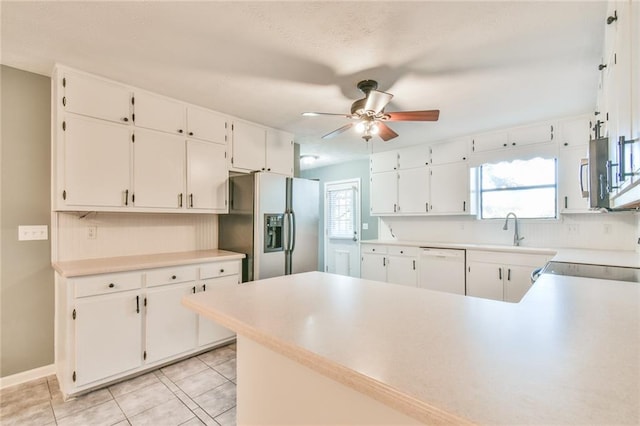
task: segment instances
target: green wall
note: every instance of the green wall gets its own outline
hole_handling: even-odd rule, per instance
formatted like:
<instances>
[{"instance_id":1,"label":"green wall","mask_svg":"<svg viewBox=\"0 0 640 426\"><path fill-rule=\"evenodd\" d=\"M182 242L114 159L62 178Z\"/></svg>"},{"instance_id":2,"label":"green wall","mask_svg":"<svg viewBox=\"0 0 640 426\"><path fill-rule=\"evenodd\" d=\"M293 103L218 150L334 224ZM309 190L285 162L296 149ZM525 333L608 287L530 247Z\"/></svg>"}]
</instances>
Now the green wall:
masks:
<instances>
[{"instance_id":1,"label":"green wall","mask_svg":"<svg viewBox=\"0 0 640 426\"><path fill-rule=\"evenodd\" d=\"M50 240L32 241L18 241L18 225L47 225L50 233L50 120L50 78L8 67L2 66L0 70L1 125L0 160L0 238L1 243L0 260L0 329L1 335L0 358L0 376L4 377L54 363L54 279L51 264Z\"/></svg>"},{"instance_id":2,"label":"green wall","mask_svg":"<svg viewBox=\"0 0 640 426\"><path fill-rule=\"evenodd\" d=\"M361 216L362 224L368 224L368 230L361 230L361 240L366 240L377 239L378 235L377 217L370 217L370 166L368 158L363 160L349 162L306 170L300 171L300 177L310 179L316 179L320 181L320 219L319 242L319 270L324 270L324 234L323 230L324 226L324 184L328 182L356 178L360 178L361 182Z\"/></svg>"}]
</instances>

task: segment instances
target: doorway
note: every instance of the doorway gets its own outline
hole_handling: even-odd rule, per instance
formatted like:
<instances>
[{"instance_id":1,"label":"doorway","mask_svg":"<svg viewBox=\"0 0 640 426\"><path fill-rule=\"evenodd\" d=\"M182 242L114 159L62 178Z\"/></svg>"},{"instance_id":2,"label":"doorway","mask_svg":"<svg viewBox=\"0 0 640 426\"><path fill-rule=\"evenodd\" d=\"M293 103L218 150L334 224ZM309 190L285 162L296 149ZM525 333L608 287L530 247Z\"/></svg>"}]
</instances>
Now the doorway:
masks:
<instances>
[{"instance_id":1,"label":"doorway","mask_svg":"<svg viewBox=\"0 0 640 426\"><path fill-rule=\"evenodd\" d=\"M325 261L324 270L327 272L354 277L360 277L360 251L359 244L361 224L361 215L360 178L329 182L325 183L324 190L325 203L324 226L325 239L324 256Z\"/></svg>"}]
</instances>

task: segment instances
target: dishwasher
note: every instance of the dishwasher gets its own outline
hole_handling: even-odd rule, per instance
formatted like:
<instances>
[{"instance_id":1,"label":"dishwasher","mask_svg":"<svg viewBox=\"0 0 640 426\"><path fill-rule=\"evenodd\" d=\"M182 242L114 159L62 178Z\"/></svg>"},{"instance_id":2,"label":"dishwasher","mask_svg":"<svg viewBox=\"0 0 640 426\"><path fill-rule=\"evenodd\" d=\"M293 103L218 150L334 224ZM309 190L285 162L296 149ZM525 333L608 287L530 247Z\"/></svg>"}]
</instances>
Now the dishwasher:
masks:
<instances>
[{"instance_id":1,"label":"dishwasher","mask_svg":"<svg viewBox=\"0 0 640 426\"><path fill-rule=\"evenodd\" d=\"M427 289L465 295L465 259L466 251L463 249L443 249L437 248L421 247L419 269L420 273L419 280L419 287Z\"/></svg>"}]
</instances>

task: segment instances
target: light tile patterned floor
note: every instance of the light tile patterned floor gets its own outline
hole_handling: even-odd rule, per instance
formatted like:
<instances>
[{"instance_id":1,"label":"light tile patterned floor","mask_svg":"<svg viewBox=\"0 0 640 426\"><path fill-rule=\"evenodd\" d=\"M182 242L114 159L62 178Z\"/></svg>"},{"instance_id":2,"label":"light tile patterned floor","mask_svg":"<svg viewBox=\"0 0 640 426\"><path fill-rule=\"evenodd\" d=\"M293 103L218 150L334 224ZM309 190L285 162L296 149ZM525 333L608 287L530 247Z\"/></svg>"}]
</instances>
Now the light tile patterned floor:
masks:
<instances>
[{"instance_id":1,"label":"light tile patterned floor","mask_svg":"<svg viewBox=\"0 0 640 426\"><path fill-rule=\"evenodd\" d=\"M58 425L62 426L89 425L93 426L102 425L156 425L161 426L236 425L236 344L231 344L96 391L65 402L62 398L56 377L51 376L8 388L0 391L0 422L1 426L18 425Z\"/></svg>"}]
</instances>

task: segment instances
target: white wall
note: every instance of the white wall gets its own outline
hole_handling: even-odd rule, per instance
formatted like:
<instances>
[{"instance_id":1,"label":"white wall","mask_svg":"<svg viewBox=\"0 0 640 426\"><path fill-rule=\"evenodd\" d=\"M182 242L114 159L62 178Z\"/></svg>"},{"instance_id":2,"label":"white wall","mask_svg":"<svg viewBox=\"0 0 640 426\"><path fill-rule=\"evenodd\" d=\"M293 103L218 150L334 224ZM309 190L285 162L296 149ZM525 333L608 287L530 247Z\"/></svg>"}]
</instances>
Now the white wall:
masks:
<instances>
[{"instance_id":1,"label":"white wall","mask_svg":"<svg viewBox=\"0 0 640 426\"><path fill-rule=\"evenodd\" d=\"M86 213L57 213L58 234L57 239L57 259L61 261L146 254L176 252L217 248L218 238L218 216L211 214L166 214L112 213L93 212L83 217ZM88 226L97 226L97 235L95 239L88 239Z\"/></svg>"},{"instance_id":2,"label":"white wall","mask_svg":"<svg viewBox=\"0 0 640 426\"><path fill-rule=\"evenodd\" d=\"M521 242L521 246L534 247L556 247L619 250L635 250L639 236L640 214L624 212L602 213L564 215L558 220L519 220L520 233L525 239ZM511 245L513 240L513 220L510 219L508 231L503 231L504 219L478 220L468 217L437 217L388 217L380 219L379 239L395 239L405 241Z\"/></svg>"}]
</instances>

